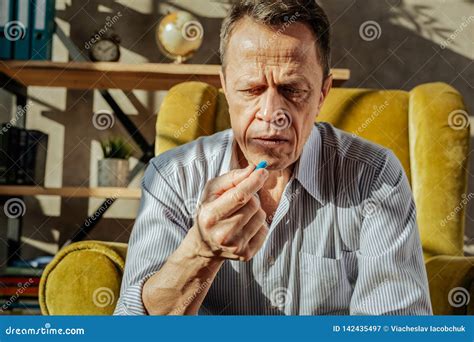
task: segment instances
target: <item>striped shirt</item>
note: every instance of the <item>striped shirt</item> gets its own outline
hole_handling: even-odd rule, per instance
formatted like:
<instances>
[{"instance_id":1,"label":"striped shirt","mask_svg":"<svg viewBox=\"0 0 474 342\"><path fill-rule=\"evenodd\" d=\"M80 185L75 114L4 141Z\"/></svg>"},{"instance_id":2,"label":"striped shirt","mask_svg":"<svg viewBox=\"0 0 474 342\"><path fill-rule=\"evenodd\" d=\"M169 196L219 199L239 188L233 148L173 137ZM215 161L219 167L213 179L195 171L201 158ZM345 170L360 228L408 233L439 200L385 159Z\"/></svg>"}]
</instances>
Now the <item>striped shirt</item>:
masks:
<instances>
[{"instance_id":1,"label":"striped shirt","mask_svg":"<svg viewBox=\"0 0 474 342\"><path fill-rule=\"evenodd\" d=\"M320 122L315 124L292 173L273 218L267 238L259 252L248 262L226 260L210 287L199 314L227 315L432 315L427 278L416 220L416 209L408 180L400 162L391 150L340 130L327 123ZM146 314L141 297L142 287L146 280L161 268L169 256L179 245L192 225L195 209L206 182L233 169L235 142L232 129L228 129L196 140L164 153L152 159L142 182L142 197L139 211L130 239L119 299L114 314Z\"/></svg>"}]
</instances>

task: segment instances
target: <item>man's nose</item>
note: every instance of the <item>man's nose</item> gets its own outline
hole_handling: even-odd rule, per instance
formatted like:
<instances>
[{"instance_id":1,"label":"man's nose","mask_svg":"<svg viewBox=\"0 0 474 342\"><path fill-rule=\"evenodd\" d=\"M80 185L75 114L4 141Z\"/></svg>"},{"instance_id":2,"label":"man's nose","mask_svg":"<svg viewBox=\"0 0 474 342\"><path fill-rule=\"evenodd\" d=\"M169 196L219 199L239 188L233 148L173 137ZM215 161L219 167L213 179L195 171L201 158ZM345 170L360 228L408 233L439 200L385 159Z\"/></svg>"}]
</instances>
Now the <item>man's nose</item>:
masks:
<instances>
[{"instance_id":1,"label":"man's nose","mask_svg":"<svg viewBox=\"0 0 474 342\"><path fill-rule=\"evenodd\" d=\"M256 118L263 121L272 122L272 121L278 110L282 110L284 103L281 96L276 89L268 88L262 96L261 101L260 109L256 112Z\"/></svg>"}]
</instances>

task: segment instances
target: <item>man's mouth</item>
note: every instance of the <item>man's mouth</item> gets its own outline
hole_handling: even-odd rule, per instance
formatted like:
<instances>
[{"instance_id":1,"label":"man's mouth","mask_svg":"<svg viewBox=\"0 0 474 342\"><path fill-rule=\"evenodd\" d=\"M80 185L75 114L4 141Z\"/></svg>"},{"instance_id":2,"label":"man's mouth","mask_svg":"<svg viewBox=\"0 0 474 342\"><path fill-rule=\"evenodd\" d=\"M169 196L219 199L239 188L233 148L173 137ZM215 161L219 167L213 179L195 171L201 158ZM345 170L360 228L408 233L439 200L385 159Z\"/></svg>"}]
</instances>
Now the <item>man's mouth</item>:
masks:
<instances>
[{"instance_id":1,"label":"man's mouth","mask_svg":"<svg viewBox=\"0 0 474 342\"><path fill-rule=\"evenodd\" d=\"M267 146L273 146L285 144L289 142L289 139L282 136L276 135L270 135L266 136L262 136L253 138L254 141L259 144Z\"/></svg>"}]
</instances>

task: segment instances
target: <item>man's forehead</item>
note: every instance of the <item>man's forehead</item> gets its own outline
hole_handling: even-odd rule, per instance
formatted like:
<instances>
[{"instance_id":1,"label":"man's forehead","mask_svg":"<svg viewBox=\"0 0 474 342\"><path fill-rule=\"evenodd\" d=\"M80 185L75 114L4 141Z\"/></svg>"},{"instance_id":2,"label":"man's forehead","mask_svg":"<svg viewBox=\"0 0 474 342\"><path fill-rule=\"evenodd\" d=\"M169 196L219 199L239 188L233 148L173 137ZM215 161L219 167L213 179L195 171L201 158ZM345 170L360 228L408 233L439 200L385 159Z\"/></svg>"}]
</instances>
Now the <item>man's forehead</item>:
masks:
<instances>
[{"instance_id":1,"label":"man's forehead","mask_svg":"<svg viewBox=\"0 0 474 342\"><path fill-rule=\"evenodd\" d=\"M267 61L270 63L297 64L303 62L307 59L307 51L300 46L285 47L280 45L270 48L255 48L241 49L239 53L235 55L245 60L250 62L251 61L263 62Z\"/></svg>"},{"instance_id":2,"label":"man's forehead","mask_svg":"<svg viewBox=\"0 0 474 342\"><path fill-rule=\"evenodd\" d=\"M260 76L268 68L275 67L287 76L304 73L310 68L314 67L313 63L317 60L314 56L309 58L301 48L288 49L279 48L275 49L251 49L241 50L237 53L229 55L227 66L229 68L236 69L240 75L252 75L256 77Z\"/></svg>"},{"instance_id":3,"label":"man's forehead","mask_svg":"<svg viewBox=\"0 0 474 342\"><path fill-rule=\"evenodd\" d=\"M286 64L295 65L303 63L309 60L314 60L316 52L314 37L309 29L304 24L296 23L294 27L290 26L284 30L270 27L247 20L244 26L243 22L236 28L231 37L229 46L228 57L238 63L247 63Z\"/></svg>"}]
</instances>

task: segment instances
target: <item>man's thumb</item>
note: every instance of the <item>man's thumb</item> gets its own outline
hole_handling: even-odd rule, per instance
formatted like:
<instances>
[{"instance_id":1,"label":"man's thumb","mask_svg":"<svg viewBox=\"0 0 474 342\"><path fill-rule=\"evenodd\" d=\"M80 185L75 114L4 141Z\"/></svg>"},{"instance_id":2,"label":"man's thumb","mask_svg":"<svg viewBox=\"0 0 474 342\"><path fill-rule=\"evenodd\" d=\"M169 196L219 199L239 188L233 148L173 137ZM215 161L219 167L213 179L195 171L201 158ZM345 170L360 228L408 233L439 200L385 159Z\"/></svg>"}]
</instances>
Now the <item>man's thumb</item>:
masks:
<instances>
[{"instance_id":1,"label":"man's thumb","mask_svg":"<svg viewBox=\"0 0 474 342\"><path fill-rule=\"evenodd\" d=\"M256 166L250 163L249 163L247 167L242 169L236 169L231 171L231 175L230 176L232 183L234 184L230 187L235 186L248 177L255 167Z\"/></svg>"},{"instance_id":2,"label":"man's thumb","mask_svg":"<svg viewBox=\"0 0 474 342\"><path fill-rule=\"evenodd\" d=\"M211 193L219 195L232 188L238 185L242 181L249 176L253 169L255 169L255 165L250 163L247 167L243 169L234 169L227 173L216 178L211 184L209 189Z\"/></svg>"}]
</instances>

